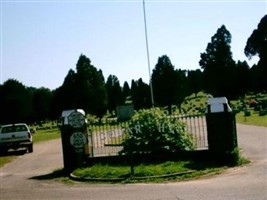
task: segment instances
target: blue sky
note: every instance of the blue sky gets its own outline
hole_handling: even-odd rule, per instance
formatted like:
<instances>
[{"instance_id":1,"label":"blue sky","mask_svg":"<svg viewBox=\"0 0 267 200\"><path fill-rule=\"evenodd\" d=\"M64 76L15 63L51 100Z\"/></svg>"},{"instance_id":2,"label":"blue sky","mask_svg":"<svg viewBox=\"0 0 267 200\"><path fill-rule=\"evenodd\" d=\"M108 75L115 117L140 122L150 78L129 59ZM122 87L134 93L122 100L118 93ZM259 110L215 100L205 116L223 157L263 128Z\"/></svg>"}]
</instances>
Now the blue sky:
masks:
<instances>
[{"instance_id":1,"label":"blue sky","mask_svg":"<svg viewBox=\"0 0 267 200\"><path fill-rule=\"evenodd\" d=\"M42 0L38 1L24 0L1 0L1 41L0 84L11 78L21 81L26 86L54 88L61 86L69 70L75 68L79 57L82 53L87 56L95 67L102 70L106 79L110 74L118 76L121 86L125 80L130 84L132 79L136 80L141 78L148 84L149 77L146 50L143 9L143 0L133 0L117 1L113 0L99 1L82 0L84 1L72 1ZM247 61L250 66L258 61L256 57L249 61L244 54L244 48L249 37L267 11L267 1L232 1L228 0L200 1L152 1L146 0L146 13L151 70L153 69L159 57L167 54L176 68L187 69L195 69L199 68L200 53L205 52L208 43L219 27L224 24L232 35L231 48L234 60Z\"/></svg>"}]
</instances>

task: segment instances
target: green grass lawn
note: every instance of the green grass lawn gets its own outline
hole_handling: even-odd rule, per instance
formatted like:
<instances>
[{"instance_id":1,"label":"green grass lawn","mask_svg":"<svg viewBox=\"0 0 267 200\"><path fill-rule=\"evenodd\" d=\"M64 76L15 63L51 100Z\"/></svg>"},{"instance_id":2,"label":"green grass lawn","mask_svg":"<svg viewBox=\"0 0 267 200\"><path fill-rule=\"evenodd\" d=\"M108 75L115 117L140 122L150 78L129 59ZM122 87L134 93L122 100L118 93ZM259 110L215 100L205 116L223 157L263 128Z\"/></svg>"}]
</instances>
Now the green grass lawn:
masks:
<instances>
[{"instance_id":1,"label":"green grass lawn","mask_svg":"<svg viewBox=\"0 0 267 200\"><path fill-rule=\"evenodd\" d=\"M111 179L122 178L121 182L150 182L158 182L163 180L160 176L164 176L164 181L178 180L182 180L201 176L212 173L220 173L224 169L228 167L224 165L219 165L213 162L198 162L187 160L181 160L179 161L169 161L161 163L140 164L134 167L134 175L131 175L131 171L130 166L122 165L116 165L108 164L110 165L100 164L95 164L90 167L77 169L72 173L76 176L84 178L99 179ZM167 178L166 175L171 175ZM189 173L183 173L185 172L191 172ZM177 174L181 173L181 175Z\"/></svg>"},{"instance_id":2,"label":"green grass lawn","mask_svg":"<svg viewBox=\"0 0 267 200\"><path fill-rule=\"evenodd\" d=\"M259 116L259 113L255 111L251 111L251 116L246 117L244 116L244 112L241 112L236 115L236 119L237 123L239 123L248 125L263 126L267 127L267 115L263 116Z\"/></svg>"},{"instance_id":3,"label":"green grass lawn","mask_svg":"<svg viewBox=\"0 0 267 200\"><path fill-rule=\"evenodd\" d=\"M36 143L43 141L51 140L52 139L56 139L61 137L60 130L59 128L54 128L50 129L38 130L33 134L33 142Z\"/></svg>"},{"instance_id":4,"label":"green grass lawn","mask_svg":"<svg viewBox=\"0 0 267 200\"><path fill-rule=\"evenodd\" d=\"M267 94L258 94L256 95L247 95L244 100L246 103L246 106L251 113L251 116L247 117L244 116L244 112L243 111L239 112L236 116L236 122L239 123L243 124L259 126L263 126L267 127L267 115L263 116L259 116L259 112L258 111L254 111L253 108L249 108L249 106L247 103L249 100L256 99L267 99ZM186 98L186 99L182 104L182 110L187 112L187 114L191 114L196 113L198 112L200 108L205 109L207 105L206 103L208 98L206 94L202 92L201 92L197 94L197 96L192 95ZM241 100L233 100L232 102L231 100L231 105L232 109L234 109L239 106L243 106Z\"/></svg>"},{"instance_id":5,"label":"green grass lawn","mask_svg":"<svg viewBox=\"0 0 267 200\"><path fill-rule=\"evenodd\" d=\"M263 126L267 127L267 115L261 116L259 115L259 111L255 111L254 108L249 106L248 103L251 100L262 100L267 99L267 94L258 94L254 95L248 95L243 99L243 103L241 100L236 100L231 102L234 109L238 109L238 107L241 107L241 111L240 112L236 114L236 119L237 123L246 124L248 125ZM244 108L242 109L243 106L245 101L245 106L247 110L248 111L252 114L251 115L245 117Z\"/></svg>"}]
</instances>

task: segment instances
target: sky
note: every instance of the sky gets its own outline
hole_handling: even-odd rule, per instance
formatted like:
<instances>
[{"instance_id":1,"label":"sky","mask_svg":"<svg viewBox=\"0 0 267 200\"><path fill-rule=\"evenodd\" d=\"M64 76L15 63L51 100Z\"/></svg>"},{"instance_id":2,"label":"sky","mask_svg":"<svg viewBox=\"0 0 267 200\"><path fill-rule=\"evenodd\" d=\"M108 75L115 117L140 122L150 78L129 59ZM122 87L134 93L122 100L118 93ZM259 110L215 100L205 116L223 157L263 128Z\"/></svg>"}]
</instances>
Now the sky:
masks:
<instances>
[{"instance_id":1,"label":"sky","mask_svg":"<svg viewBox=\"0 0 267 200\"><path fill-rule=\"evenodd\" d=\"M199 69L200 53L205 52L206 48L212 37L223 24L232 35L231 50L235 61L247 61L250 66L258 62L257 55L250 60L245 56L244 51L247 40L258 25L262 17L267 14L267 0L245 0L241 1L235 0L190 0L186 1L180 0L165 1L149 0L145 1L147 32L149 56L149 63L147 57L146 40L144 20L143 0L126 0L122 1L114 0L81 0L0 0L1 31L0 38L0 85L9 79L16 79L28 87L45 87L52 90L61 86L70 69L76 70L76 64L81 54L87 56L95 67L102 70L105 80L110 75L118 76L121 86L126 81L130 84L132 79L137 80L141 77L145 83L149 83L149 76L154 68L160 56L167 55L176 69L187 69L192 70Z\"/></svg>"}]
</instances>

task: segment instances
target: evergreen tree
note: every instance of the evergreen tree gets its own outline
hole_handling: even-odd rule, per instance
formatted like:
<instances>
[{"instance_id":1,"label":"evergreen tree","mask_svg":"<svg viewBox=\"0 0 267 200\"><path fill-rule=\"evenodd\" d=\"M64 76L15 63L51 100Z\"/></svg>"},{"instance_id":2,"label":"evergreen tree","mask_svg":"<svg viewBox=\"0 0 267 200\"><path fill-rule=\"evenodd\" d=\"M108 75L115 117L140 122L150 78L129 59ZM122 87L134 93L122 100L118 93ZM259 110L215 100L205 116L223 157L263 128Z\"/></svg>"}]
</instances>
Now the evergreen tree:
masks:
<instances>
[{"instance_id":1,"label":"evergreen tree","mask_svg":"<svg viewBox=\"0 0 267 200\"><path fill-rule=\"evenodd\" d=\"M36 89L34 90L32 100L33 108L35 115L35 120L39 121L49 119L51 119L51 107L53 96L52 92L48 89L43 87L42 88Z\"/></svg>"},{"instance_id":2,"label":"evergreen tree","mask_svg":"<svg viewBox=\"0 0 267 200\"><path fill-rule=\"evenodd\" d=\"M150 90L149 85L143 82L142 78L141 78L136 81L132 80L131 90L131 94L134 107L137 110L144 108L149 108L151 107L150 96Z\"/></svg>"},{"instance_id":3,"label":"evergreen tree","mask_svg":"<svg viewBox=\"0 0 267 200\"><path fill-rule=\"evenodd\" d=\"M54 106L62 110L80 108L84 110L88 113L96 115L100 118L106 113L107 107L107 95L106 91L104 78L101 70L97 70L91 63L90 59L85 56L86 55L81 55L78 60L76 67L76 72L71 69L68 73L66 77L62 86L55 91L55 99Z\"/></svg>"},{"instance_id":4,"label":"evergreen tree","mask_svg":"<svg viewBox=\"0 0 267 200\"><path fill-rule=\"evenodd\" d=\"M197 97L197 93L201 91L203 88L203 74L200 69L196 69L198 70L188 70L187 75L187 81L188 85L189 93L194 93Z\"/></svg>"},{"instance_id":5,"label":"evergreen tree","mask_svg":"<svg viewBox=\"0 0 267 200\"><path fill-rule=\"evenodd\" d=\"M229 98L233 95L232 86L234 85L234 81L235 77L234 78L235 63L232 58L232 54L230 45L231 41L231 34L223 24L217 31L215 35L211 37L211 42L207 44L206 52L201 54L201 59L199 63L204 71L204 87L207 92L212 94L215 96L225 96Z\"/></svg>"},{"instance_id":6,"label":"evergreen tree","mask_svg":"<svg viewBox=\"0 0 267 200\"><path fill-rule=\"evenodd\" d=\"M154 93L155 101L156 105L161 106L167 106L168 108L169 113L171 114L171 106L174 105L180 105L185 97L186 91L186 79L185 72L181 70L175 70L168 56L166 55L162 55L164 56L159 57L158 62L156 65L152 75L152 81Z\"/></svg>"},{"instance_id":7,"label":"evergreen tree","mask_svg":"<svg viewBox=\"0 0 267 200\"><path fill-rule=\"evenodd\" d=\"M232 86L237 89L235 90L237 96L243 96L252 89L250 79L251 81L250 75L250 71L249 66L246 61L240 62L242 61L238 61L236 65L236 69L235 84Z\"/></svg>"},{"instance_id":8,"label":"evergreen tree","mask_svg":"<svg viewBox=\"0 0 267 200\"><path fill-rule=\"evenodd\" d=\"M109 75L109 76L106 83L106 87L108 98L108 108L110 112L114 111L116 108L118 106L123 104L125 100L123 94L122 90L120 86L120 83L118 79L115 75Z\"/></svg>"},{"instance_id":9,"label":"evergreen tree","mask_svg":"<svg viewBox=\"0 0 267 200\"><path fill-rule=\"evenodd\" d=\"M123 85L123 90L122 88L123 94L125 99L127 99L127 96L128 98L131 94L130 93L130 89L129 85L127 81L125 81Z\"/></svg>"}]
</instances>

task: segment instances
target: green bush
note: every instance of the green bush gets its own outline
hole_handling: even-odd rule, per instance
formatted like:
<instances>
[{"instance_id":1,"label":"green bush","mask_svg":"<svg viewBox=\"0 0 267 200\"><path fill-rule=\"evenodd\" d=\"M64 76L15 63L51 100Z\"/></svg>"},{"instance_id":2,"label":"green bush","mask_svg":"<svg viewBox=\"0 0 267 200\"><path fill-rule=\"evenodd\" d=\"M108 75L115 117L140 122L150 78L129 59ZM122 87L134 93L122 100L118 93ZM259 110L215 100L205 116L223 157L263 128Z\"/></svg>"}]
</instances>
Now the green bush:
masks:
<instances>
[{"instance_id":1,"label":"green bush","mask_svg":"<svg viewBox=\"0 0 267 200\"><path fill-rule=\"evenodd\" d=\"M267 109L265 110L264 111L263 109L259 111L259 116L263 116L267 115Z\"/></svg>"},{"instance_id":2,"label":"green bush","mask_svg":"<svg viewBox=\"0 0 267 200\"><path fill-rule=\"evenodd\" d=\"M232 164L234 166L238 165L242 165L251 162L245 158L241 156L240 149L236 147L230 154L229 164Z\"/></svg>"},{"instance_id":3,"label":"green bush","mask_svg":"<svg viewBox=\"0 0 267 200\"><path fill-rule=\"evenodd\" d=\"M192 136L185 131L185 124L181 122L176 118L170 117L160 110L158 109L153 109L149 110L142 110L137 113L130 122L129 127L125 131L127 136L123 143L123 150L119 153L129 155L133 154L168 153L189 150L193 149L193 143Z\"/></svg>"},{"instance_id":4,"label":"green bush","mask_svg":"<svg viewBox=\"0 0 267 200\"><path fill-rule=\"evenodd\" d=\"M251 116L251 112L247 110L244 111L244 116L247 117Z\"/></svg>"}]
</instances>

